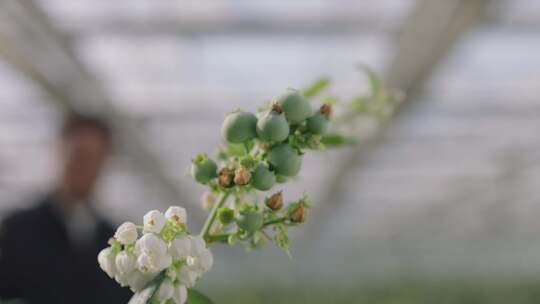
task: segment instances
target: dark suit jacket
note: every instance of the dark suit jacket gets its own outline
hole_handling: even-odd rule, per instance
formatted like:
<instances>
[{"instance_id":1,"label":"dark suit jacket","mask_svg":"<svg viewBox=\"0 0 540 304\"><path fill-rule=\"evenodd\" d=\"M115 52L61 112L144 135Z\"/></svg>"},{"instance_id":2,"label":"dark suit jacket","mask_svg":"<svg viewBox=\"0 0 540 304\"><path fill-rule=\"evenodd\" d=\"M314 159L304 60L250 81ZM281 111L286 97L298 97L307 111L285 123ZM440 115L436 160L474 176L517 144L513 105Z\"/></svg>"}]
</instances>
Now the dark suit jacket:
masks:
<instances>
[{"instance_id":1,"label":"dark suit jacket","mask_svg":"<svg viewBox=\"0 0 540 304\"><path fill-rule=\"evenodd\" d=\"M99 268L97 257L100 250L107 246L107 240L113 235L113 229L102 220L98 223L94 240L83 248L76 247L70 243L64 222L52 207L52 203L48 197L34 208L16 213L6 219L0 229L0 298L5 299L20 298L31 304L53 304L73 303L82 304L86 303L99 304L123 304L128 302L130 297L130 290L122 288Z\"/></svg>"}]
</instances>

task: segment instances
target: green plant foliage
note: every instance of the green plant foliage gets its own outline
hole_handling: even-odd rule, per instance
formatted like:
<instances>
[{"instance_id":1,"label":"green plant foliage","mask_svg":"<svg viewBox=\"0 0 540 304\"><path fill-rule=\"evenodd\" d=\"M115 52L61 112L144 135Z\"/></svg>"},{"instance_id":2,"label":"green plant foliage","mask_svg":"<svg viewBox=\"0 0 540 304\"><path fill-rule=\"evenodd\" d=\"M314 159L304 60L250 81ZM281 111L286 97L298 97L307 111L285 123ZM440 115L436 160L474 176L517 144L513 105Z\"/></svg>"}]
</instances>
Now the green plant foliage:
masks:
<instances>
[{"instance_id":1,"label":"green plant foliage","mask_svg":"<svg viewBox=\"0 0 540 304\"><path fill-rule=\"evenodd\" d=\"M187 304L213 304L214 302L212 301L206 296L200 292L194 289L188 289L188 297Z\"/></svg>"},{"instance_id":2,"label":"green plant foliage","mask_svg":"<svg viewBox=\"0 0 540 304\"><path fill-rule=\"evenodd\" d=\"M302 94L306 97L309 98L313 97L319 94L323 91L330 86L331 82L329 78L324 77L317 80L307 87L306 89L302 90Z\"/></svg>"},{"instance_id":3,"label":"green plant foliage","mask_svg":"<svg viewBox=\"0 0 540 304\"><path fill-rule=\"evenodd\" d=\"M329 147L339 147L348 145L352 145L357 143L357 141L355 138L334 133L333 134L329 134L323 135L321 139L321 143Z\"/></svg>"}]
</instances>

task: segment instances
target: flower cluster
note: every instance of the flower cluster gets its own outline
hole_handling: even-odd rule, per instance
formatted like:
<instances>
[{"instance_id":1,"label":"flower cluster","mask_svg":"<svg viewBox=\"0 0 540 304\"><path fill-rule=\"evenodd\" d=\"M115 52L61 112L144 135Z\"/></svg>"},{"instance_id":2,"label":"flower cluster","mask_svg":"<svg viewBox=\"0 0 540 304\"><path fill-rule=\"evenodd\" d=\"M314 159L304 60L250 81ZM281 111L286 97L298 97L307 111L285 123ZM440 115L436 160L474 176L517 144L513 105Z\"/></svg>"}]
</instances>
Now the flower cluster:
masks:
<instances>
[{"instance_id":1,"label":"flower cluster","mask_svg":"<svg viewBox=\"0 0 540 304\"><path fill-rule=\"evenodd\" d=\"M99 265L108 276L114 279L123 287L129 286L133 292L138 292L150 286L154 287L152 298L155 303L169 303L184 304L187 299L187 288L193 287L200 276L211 269L213 262L213 256L202 237L189 235L187 228L187 218L185 208L174 206L168 209L164 214L157 210L150 211L143 218L143 226L139 227L129 221L119 226L113 238L109 241L110 247L103 249L98 256Z\"/></svg>"}]
</instances>

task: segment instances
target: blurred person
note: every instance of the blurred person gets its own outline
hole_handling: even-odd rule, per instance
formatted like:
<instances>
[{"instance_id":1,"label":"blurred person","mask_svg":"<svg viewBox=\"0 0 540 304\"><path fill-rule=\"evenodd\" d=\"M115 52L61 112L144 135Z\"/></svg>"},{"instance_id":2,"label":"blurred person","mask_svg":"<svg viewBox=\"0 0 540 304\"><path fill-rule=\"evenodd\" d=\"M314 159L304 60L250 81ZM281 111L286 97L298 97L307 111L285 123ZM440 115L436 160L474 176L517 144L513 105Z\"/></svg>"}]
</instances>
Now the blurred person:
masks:
<instances>
[{"instance_id":1,"label":"blurred person","mask_svg":"<svg viewBox=\"0 0 540 304\"><path fill-rule=\"evenodd\" d=\"M111 132L107 124L96 118L72 114L64 123L59 144L59 154L61 161L61 174L55 188L37 202L36 206L26 210L17 212L6 218L0 227L0 299L22 299L29 304L66 303L110 303L119 304L128 302L130 293L127 289L123 289L100 270L96 258L100 250L106 246L109 237L114 233L113 228L98 215L92 205L92 197L95 186L110 154L112 145Z\"/></svg>"}]
</instances>

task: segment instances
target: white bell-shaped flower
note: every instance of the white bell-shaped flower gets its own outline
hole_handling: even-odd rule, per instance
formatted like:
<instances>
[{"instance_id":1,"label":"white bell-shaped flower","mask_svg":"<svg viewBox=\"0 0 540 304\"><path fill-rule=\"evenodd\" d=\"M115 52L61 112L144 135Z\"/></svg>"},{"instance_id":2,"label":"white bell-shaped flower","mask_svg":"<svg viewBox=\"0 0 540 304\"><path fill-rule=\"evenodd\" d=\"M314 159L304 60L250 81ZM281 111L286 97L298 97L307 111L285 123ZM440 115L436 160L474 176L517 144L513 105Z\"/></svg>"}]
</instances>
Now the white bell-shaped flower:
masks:
<instances>
[{"instance_id":1,"label":"white bell-shaped flower","mask_svg":"<svg viewBox=\"0 0 540 304\"><path fill-rule=\"evenodd\" d=\"M197 255L201 252L208 249L206 247L206 243L204 240L201 236L192 236L190 237L191 243L191 247L192 255L196 256Z\"/></svg>"},{"instance_id":2,"label":"white bell-shaped flower","mask_svg":"<svg viewBox=\"0 0 540 304\"><path fill-rule=\"evenodd\" d=\"M164 280L163 280L158 289L156 295L158 300L162 302L171 299L173 295L174 291L174 287L170 279L166 279Z\"/></svg>"},{"instance_id":3,"label":"white bell-shaped flower","mask_svg":"<svg viewBox=\"0 0 540 304\"><path fill-rule=\"evenodd\" d=\"M184 304L187 300L188 295L186 286L182 285L176 285L173 292L173 300L174 300L176 304Z\"/></svg>"},{"instance_id":4,"label":"white bell-shaped flower","mask_svg":"<svg viewBox=\"0 0 540 304\"><path fill-rule=\"evenodd\" d=\"M200 253L198 257L200 259L198 260L199 264L198 266L199 266L203 272L207 272L212 268L213 264L213 256L210 250L206 249Z\"/></svg>"},{"instance_id":5,"label":"white bell-shaped flower","mask_svg":"<svg viewBox=\"0 0 540 304\"><path fill-rule=\"evenodd\" d=\"M149 282L155 278L155 274L144 274L138 271L133 271L127 278L127 280L128 284L133 292L136 292L141 290L145 288Z\"/></svg>"},{"instance_id":6,"label":"white bell-shaped flower","mask_svg":"<svg viewBox=\"0 0 540 304\"><path fill-rule=\"evenodd\" d=\"M129 274L135 270L137 266L137 258L131 253L126 252L128 251L121 251L116 257L115 265L116 265L117 272L122 275L126 275Z\"/></svg>"},{"instance_id":7,"label":"white bell-shaped flower","mask_svg":"<svg viewBox=\"0 0 540 304\"><path fill-rule=\"evenodd\" d=\"M126 222L121 225L120 225L115 233L114 237L117 241L121 243L121 244L128 245L132 244L137 240L138 236L137 228L135 224L130 222Z\"/></svg>"},{"instance_id":8,"label":"white bell-shaped flower","mask_svg":"<svg viewBox=\"0 0 540 304\"><path fill-rule=\"evenodd\" d=\"M170 206L165 213L165 217L169 220L175 223L180 224L187 224L187 214L185 208L177 206Z\"/></svg>"},{"instance_id":9,"label":"white bell-shaped flower","mask_svg":"<svg viewBox=\"0 0 540 304\"><path fill-rule=\"evenodd\" d=\"M194 287L196 282L199 277L199 273L191 269L187 266L183 266L178 270L177 277L179 282L189 288L190 288Z\"/></svg>"},{"instance_id":10,"label":"white bell-shaped flower","mask_svg":"<svg viewBox=\"0 0 540 304\"><path fill-rule=\"evenodd\" d=\"M143 218L144 228L144 232L158 233L159 234L163 228L166 222L166 218L165 217L160 211L156 210L152 210L147 213Z\"/></svg>"},{"instance_id":11,"label":"white bell-shaped flower","mask_svg":"<svg viewBox=\"0 0 540 304\"><path fill-rule=\"evenodd\" d=\"M100 266L100 267L110 278L114 278L115 274L116 274L115 259L115 255L111 248L110 247L103 249L98 255L98 262Z\"/></svg>"},{"instance_id":12,"label":"white bell-shaped flower","mask_svg":"<svg viewBox=\"0 0 540 304\"><path fill-rule=\"evenodd\" d=\"M137 242L135 246L135 252L138 256L137 261L138 268L144 273L154 273L159 272L169 267L172 263L172 257L168 253L167 244L161 238L154 234L149 233L144 235Z\"/></svg>"},{"instance_id":13,"label":"white bell-shaped flower","mask_svg":"<svg viewBox=\"0 0 540 304\"><path fill-rule=\"evenodd\" d=\"M210 270L213 265L213 256L210 250L206 246L206 244L203 238L198 236L191 237L191 255L194 259L193 264L190 268L195 269L200 272L206 272Z\"/></svg>"},{"instance_id":14,"label":"white bell-shaped flower","mask_svg":"<svg viewBox=\"0 0 540 304\"><path fill-rule=\"evenodd\" d=\"M149 255L143 253L138 257L137 262L138 267L141 272L146 273L158 273L172 265L172 258L169 254L155 255Z\"/></svg>"},{"instance_id":15,"label":"white bell-shaped flower","mask_svg":"<svg viewBox=\"0 0 540 304\"><path fill-rule=\"evenodd\" d=\"M115 276L115 281L119 283L121 287L124 287L129 286L129 278L130 274L123 274L117 273Z\"/></svg>"},{"instance_id":16,"label":"white bell-shaped flower","mask_svg":"<svg viewBox=\"0 0 540 304\"><path fill-rule=\"evenodd\" d=\"M182 237L178 237L174 239L171 243L169 250L171 255L176 258L180 258L187 257L191 252L191 239L186 236Z\"/></svg>"},{"instance_id":17,"label":"white bell-shaped flower","mask_svg":"<svg viewBox=\"0 0 540 304\"><path fill-rule=\"evenodd\" d=\"M138 255L142 254L155 255L161 255L167 253L167 245L163 239L156 235L151 233L147 233L138 240L135 245L135 253Z\"/></svg>"}]
</instances>

